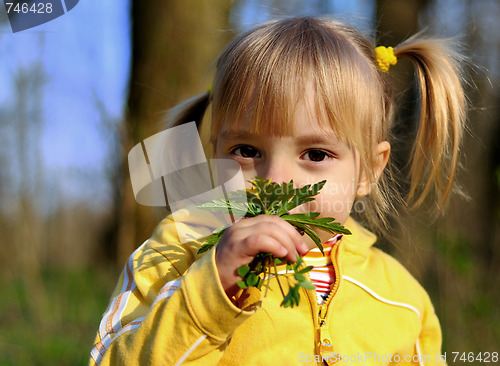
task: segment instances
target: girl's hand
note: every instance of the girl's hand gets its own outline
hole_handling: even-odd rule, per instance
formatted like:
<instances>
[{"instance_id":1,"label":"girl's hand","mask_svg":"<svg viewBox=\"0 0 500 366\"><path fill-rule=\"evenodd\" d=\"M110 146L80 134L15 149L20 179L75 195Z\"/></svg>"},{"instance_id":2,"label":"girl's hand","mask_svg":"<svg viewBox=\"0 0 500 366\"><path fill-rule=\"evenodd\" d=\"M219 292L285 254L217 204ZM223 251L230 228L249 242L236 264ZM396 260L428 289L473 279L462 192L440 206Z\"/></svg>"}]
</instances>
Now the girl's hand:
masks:
<instances>
[{"instance_id":1,"label":"girl's hand","mask_svg":"<svg viewBox=\"0 0 500 366\"><path fill-rule=\"evenodd\" d=\"M308 248L302 237L295 228L284 220L277 216L267 215L260 215L255 217L240 220L227 229L217 245L216 252L216 263L220 280L223 287L227 295L231 298L238 290L237 282L242 278L237 274L237 270L240 266L249 264L259 252L263 252L270 253L276 257L286 257L287 260L295 262L297 253L302 255L308 251Z\"/></svg>"}]
</instances>

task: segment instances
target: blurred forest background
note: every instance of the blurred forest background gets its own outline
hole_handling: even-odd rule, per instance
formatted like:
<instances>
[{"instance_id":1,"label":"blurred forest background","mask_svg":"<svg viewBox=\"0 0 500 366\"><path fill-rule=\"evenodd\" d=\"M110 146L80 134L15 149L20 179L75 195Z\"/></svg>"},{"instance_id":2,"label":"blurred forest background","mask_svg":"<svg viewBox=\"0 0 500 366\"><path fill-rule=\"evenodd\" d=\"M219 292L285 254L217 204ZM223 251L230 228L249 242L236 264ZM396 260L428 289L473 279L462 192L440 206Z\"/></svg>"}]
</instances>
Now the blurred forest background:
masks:
<instances>
[{"instance_id":1,"label":"blurred forest background","mask_svg":"<svg viewBox=\"0 0 500 366\"><path fill-rule=\"evenodd\" d=\"M477 352L500 351L500 83L500 0L360 0L356 1L324 0L161 0L123 0L123 6L129 8L131 54L127 99L120 118L111 120L103 102L96 97L92 109L102 117L100 125L108 154L102 159L108 190L107 197L96 202L93 193L96 183L92 172L76 170L79 181L89 188L83 200L65 199L60 183L63 175L48 175L40 150L40 132L48 122L42 101L47 78L41 61L11 71L12 84L9 91L10 107L0 104L0 327L0 365L86 365L94 336L124 262L128 255L149 236L160 218L149 208L138 205L134 199L128 174L127 155L132 146L159 131L164 111L190 96L204 91L211 84L210 68L217 54L229 39L251 24L282 15L336 15L368 31L376 30L381 45L393 45L420 30L426 29L441 36L460 36L464 44L464 52L477 67L469 69L469 98L471 107L468 132L464 144L464 167L459 180L470 198L454 197L447 216L432 224L424 212L406 218L408 231L396 234L403 240L397 248L385 244L384 248L400 259L429 291L442 325L444 337L443 351ZM401 97L401 106L412 96L412 69L402 61L390 73L399 92L409 91ZM3 16L2 37L13 37ZM0 42L0 58L10 56ZM403 108L400 118L411 116L412 110ZM404 146L395 152L404 160ZM70 13L61 21L71 22ZM71 115L66 122L71 127Z\"/></svg>"}]
</instances>

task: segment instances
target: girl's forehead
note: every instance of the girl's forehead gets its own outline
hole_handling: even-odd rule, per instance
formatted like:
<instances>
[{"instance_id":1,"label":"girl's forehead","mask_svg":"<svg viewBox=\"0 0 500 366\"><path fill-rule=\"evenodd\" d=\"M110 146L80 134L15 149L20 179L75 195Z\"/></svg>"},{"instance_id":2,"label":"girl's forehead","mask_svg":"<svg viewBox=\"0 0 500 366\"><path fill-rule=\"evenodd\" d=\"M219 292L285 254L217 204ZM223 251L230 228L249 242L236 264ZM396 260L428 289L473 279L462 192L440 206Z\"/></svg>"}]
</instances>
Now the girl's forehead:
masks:
<instances>
[{"instance_id":1,"label":"girl's forehead","mask_svg":"<svg viewBox=\"0 0 500 366\"><path fill-rule=\"evenodd\" d=\"M328 113L327 101L312 81L307 81L302 86L300 93L295 93L294 97L286 99L285 103L278 107L276 103L264 103L264 107L256 113L256 106L250 103L243 107L244 113L240 113L234 118L228 118L221 124L217 132L217 139L222 137L225 141L243 138L272 136L285 137L292 137L299 143L330 143L351 145L349 129L349 124L341 121Z\"/></svg>"},{"instance_id":2,"label":"girl's forehead","mask_svg":"<svg viewBox=\"0 0 500 366\"><path fill-rule=\"evenodd\" d=\"M321 106L321 98L318 97L312 82L308 82L304 85L302 85L300 93L291 93L283 98L271 98L271 100L263 100L255 98L245 98L245 100L240 100L237 110L231 111L224 116L219 126L220 132L228 133L229 131L234 137L234 133L263 134L269 135L292 136L304 131L314 131L320 134L331 134L334 130L332 124L328 122L324 106Z\"/></svg>"}]
</instances>

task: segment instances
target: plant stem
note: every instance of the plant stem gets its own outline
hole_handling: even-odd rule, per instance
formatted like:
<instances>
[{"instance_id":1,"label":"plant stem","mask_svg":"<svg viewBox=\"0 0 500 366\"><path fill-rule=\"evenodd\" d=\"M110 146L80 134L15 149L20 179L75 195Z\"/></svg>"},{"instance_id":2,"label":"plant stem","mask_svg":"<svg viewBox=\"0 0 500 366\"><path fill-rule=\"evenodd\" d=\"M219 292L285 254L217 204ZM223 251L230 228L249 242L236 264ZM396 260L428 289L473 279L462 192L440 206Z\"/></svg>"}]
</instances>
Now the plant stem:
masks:
<instances>
[{"instance_id":1,"label":"plant stem","mask_svg":"<svg viewBox=\"0 0 500 366\"><path fill-rule=\"evenodd\" d=\"M280 282L278 273L277 269L276 264L273 259L273 264L274 268L277 281L281 292L283 297L285 297L285 295Z\"/></svg>"},{"instance_id":2,"label":"plant stem","mask_svg":"<svg viewBox=\"0 0 500 366\"><path fill-rule=\"evenodd\" d=\"M267 293L270 286L271 272L271 267L266 264L266 271L268 270L268 275L266 289L264 296L265 298L267 295ZM266 272L265 272L264 276L264 280L265 278Z\"/></svg>"}]
</instances>

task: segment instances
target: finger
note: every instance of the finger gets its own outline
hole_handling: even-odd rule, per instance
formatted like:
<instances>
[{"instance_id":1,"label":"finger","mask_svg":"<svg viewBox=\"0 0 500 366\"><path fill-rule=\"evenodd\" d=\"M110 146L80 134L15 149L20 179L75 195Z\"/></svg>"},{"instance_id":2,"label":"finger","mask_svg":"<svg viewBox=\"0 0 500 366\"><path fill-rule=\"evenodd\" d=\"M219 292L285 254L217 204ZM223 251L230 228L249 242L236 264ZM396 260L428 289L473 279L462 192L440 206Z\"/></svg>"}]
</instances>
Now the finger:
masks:
<instances>
[{"instance_id":1,"label":"finger","mask_svg":"<svg viewBox=\"0 0 500 366\"><path fill-rule=\"evenodd\" d=\"M279 258L283 257L292 258L295 260L294 254L296 250L292 249L294 253L290 253L290 248L284 245L281 240L269 235L261 233L257 233L249 235L242 240L243 248L243 254L252 260L259 252L269 253Z\"/></svg>"},{"instance_id":2,"label":"finger","mask_svg":"<svg viewBox=\"0 0 500 366\"><path fill-rule=\"evenodd\" d=\"M298 253L305 254L308 250L307 244L303 241L302 237L293 226L280 217L271 215L260 215L258 216L246 219L231 226L225 236L228 234L233 236L232 241L237 240L241 240L256 233L269 235L277 240L287 249L287 259L291 261L295 261Z\"/></svg>"},{"instance_id":3,"label":"finger","mask_svg":"<svg viewBox=\"0 0 500 366\"><path fill-rule=\"evenodd\" d=\"M286 255L287 259L291 261L295 261L298 253L295 243L290 237L289 233L283 226L278 224L275 222L267 222L265 221L246 229L251 231L249 235L256 233L263 234L273 238L286 248Z\"/></svg>"},{"instance_id":4,"label":"finger","mask_svg":"<svg viewBox=\"0 0 500 366\"><path fill-rule=\"evenodd\" d=\"M219 262L225 261L226 265L238 266L249 263L259 252L265 252L270 253L278 257L286 257L293 262L296 258L296 249L288 235L281 226L271 221L261 220L248 227L240 227L232 226L225 232L218 245L216 252L219 257Z\"/></svg>"},{"instance_id":5,"label":"finger","mask_svg":"<svg viewBox=\"0 0 500 366\"><path fill-rule=\"evenodd\" d=\"M268 216L265 218L263 218L263 222L267 222L272 223L278 226L284 232L280 232L280 236L284 234L291 240L291 245L293 245L298 253L305 254L309 249L307 245L304 241L302 237L299 233L294 226L287 222L282 218L277 216L265 215L260 216Z\"/></svg>"}]
</instances>

